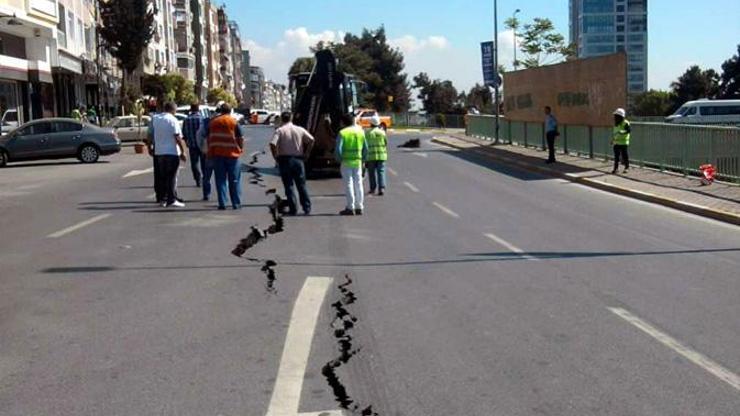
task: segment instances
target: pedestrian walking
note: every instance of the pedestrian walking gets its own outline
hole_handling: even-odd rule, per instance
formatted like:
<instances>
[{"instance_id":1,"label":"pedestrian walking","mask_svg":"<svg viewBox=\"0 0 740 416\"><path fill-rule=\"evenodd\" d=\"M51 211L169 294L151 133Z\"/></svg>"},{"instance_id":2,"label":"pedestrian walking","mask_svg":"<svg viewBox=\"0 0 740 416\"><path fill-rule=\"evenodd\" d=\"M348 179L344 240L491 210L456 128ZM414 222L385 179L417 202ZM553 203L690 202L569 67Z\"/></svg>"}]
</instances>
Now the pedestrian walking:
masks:
<instances>
[{"instance_id":1,"label":"pedestrian walking","mask_svg":"<svg viewBox=\"0 0 740 416\"><path fill-rule=\"evenodd\" d=\"M297 207L294 186L297 190L301 206L305 215L311 215L311 201L306 185L305 161L309 156L315 141L314 137L305 129L292 123L292 114L284 111L281 115L282 126L276 130L270 143L270 148L273 156L277 162L284 187L286 198L289 208L289 215L297 215Z\"/></svg>"},{"instance_id":2,"label":"pedestrian walking","mask_svg":"<svg viewBox=\"0 0 740 416\"><path fill-rule=\"evenodd\" d=\"M344 184L346 199L346 208L339 213L346 216L357 215L363 215L364 205L364 193L362 177L362 169L363 161L367 159L368 149L364 130L356 124L356 120L352 114L346 114L343 118L343 123L346 127L340 131L337 140L335 151L337 160L341 163L341 172Z\"/></svg>"},{"instance_id":3,"label":"pedestrian walking","mask_svg":"<svg viewBox=\"0 0 740 416\"><path fill-rule=\"evenodd\" d=\"M218 108L219 115L211 120L208 127L208 157L212 163L215 175L219 210L225 210L227 189L233 209L241 209L241 166L239 160L244 148L244 141L236 119L232 115L232 108L227 104L223 104Z\"/></svg>"},{"instance_id":4,"label":"pedestrian walking","mask_svg":"<svg viewBox=\"0 0 740 416\"><path fill-rule=\"evenodd\" d=\"M182 130L183 136L188 148L191 170L196 187L201 187L202 177L202 171L204 171L205 158L201 149L199 146L198 133L204 121L204 119L200 111L200 107L198 103L193 103L190 107L190 111L187 118L183 122Z\"/></svg>"},{"instance_id":5,"label":"pedestrian walking","mask_svg":"<svg viewBox=\"0 0 740 416\"><path fill-rule=\"evenodd\" d=\"M164 207L185 207L184 203L177 199L176 186L177 177L180 161L188 161L185 152L185 144L182 138L182 133L178 120L174 115L176 111L175 103L165 103L164 112L155 116L152 121L151 134L147 141L149 153L153 154L155 167L155 187L158 201Z\"/></svg>"},{"instance_id":6,"label":"pedestrian walking","mask_svg":"<svg viewBox=\"0 0 740 416\"><path fill-rule=\"evenodd\" d=\"M623 173L629 173L629 154L628 149L630 144L631 134L631 127L630 123L626 118L626 110L619 108L613 113L614 117L614 123L613 134L611 144L613 145L614 155L614 168L612 172L614 174L618 173L620 158L624 165L624 169Z\"/></svg>"},{"instance_id":7,"label":"pedestrian walking","mask_svg":"<svg viewBox=\"0 0 740 416\"><path fill-rule=\"evenodd\" d=\"M368 152L366 165L369 178L369 182L370 186L369 193L373 194L377 191L379 196L383 196L386 188L386 173L385 173L387 158L387 137L385 132L380 127L381 122L380 118L377 114L370 119L371 128L366 134Z\"/></svg>"},{"instance_id":8,"label":"pedestrian walking","mask_svg":"<svg viewBox=\"0 0 740 416\"><path fill-rule=\"evenodd\" d=\"M548 149L548 158L546 162L547 164L551 164L556 162L555 142L556 138L560 135L558 127L558 122L556 118L552 113L552 110L550 106L546 106L544 110L545 114L545 126L546 138Z\"/></svg>"}]
</instances>

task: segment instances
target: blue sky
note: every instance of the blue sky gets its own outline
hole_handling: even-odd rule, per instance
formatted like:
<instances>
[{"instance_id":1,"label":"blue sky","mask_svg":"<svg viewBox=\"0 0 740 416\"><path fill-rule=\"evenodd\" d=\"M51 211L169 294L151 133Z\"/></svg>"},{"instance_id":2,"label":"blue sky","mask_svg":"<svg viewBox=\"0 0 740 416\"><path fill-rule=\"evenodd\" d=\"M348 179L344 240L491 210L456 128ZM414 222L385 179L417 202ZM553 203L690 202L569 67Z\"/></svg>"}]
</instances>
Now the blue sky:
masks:
<instances>
[{"instance_id":1,"label":"blue sky","mask_svg":"<svg viewBox=\"0 0 740 416\"><path fill-rule=\"evenodd\" d=\"M239 22L246 47L253 52L253 65L264 66L267 77L284 83L288 67L296 57L309 55L308 47L320 40L338 40L346 32L359 33L363 27L374 28L385 25L389 39L406 54L407 73L412 76L423 70L436 78L451 79L458 88L468 88L481 80L479 43L493 37L493 0L456 0L434 1L408 0L357 2L333 0L303 0L261 1L227 0L226 4L231 18ZM722 62L735 53L740 42L740 0L715 0L704 2L692 0L650 0L649 4L649 87L667 89L670 83L692 64L719 69ZM517 8L521 9L520 18L526 21L536 17L549 17L561 33L568 37L568 0L499 0L499 37L501 44L501 62L511 64L514 37L503 30L503 21Z\"/></svg>"}]
</instances>

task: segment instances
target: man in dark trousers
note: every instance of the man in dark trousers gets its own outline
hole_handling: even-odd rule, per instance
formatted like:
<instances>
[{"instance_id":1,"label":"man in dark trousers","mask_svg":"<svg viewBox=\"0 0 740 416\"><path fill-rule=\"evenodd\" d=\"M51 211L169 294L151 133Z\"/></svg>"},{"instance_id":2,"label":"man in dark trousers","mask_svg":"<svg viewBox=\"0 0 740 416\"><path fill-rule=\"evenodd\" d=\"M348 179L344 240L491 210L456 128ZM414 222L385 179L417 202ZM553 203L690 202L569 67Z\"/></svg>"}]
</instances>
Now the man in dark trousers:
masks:
<instances>
[{"instance_id":1,"label":"man in dark trousers","mask_svg":"<svg viewBox=\"0 0 740 416\"><path fill-rule=\"evenodd\" d=\"M270 144L272 154L278 164L289 208L289 215L297 215L297 206L293 186L297 188L301 206L305 215L311 215L311 200L306 186L305 161L309 156L315 141L314 137L303 128L292 123L292 115L289 111L281 114L282 126L276 130Z\"/></svg>"},{"instance_id":2,"label":"man in dark trousers","mask_svg":"<svg viewBox=\"0 0 740 416\"><path fill-rule=\"evenodd\" d=\"M614 117L614 124L612 140L611 142L614 150L614 168L612 173L616 175L620 162L620 158L623 162L625 167L623 173L628 173L630 165L629 162L629 155L628 151L631 137L631 127L630 123L626 118L626 110L619 108L613 113Z\"/></svg>"},{"instance_id":3,"label":"man in dark trousers","mask_svg":"<svg viewBox=\"0 0 740 416\"><path fill-rule=\"evenodd\" d=\"M164 107L164 113L158 114L152 121L152 140L148 142L149 152L154 155L154 161L156 168L155 186L158 188L157 193L162 199L161 203L163 207L184 207L184 204L177 199L176 188L176 180L180 161L187 161L185 153L185 144L183 140L179 122L174 115L176 111L175 103L167 103Z\"/></svg>"},{"instance_id":4,"label":"man in dark trousers","mask_svg":"<svg viewBox=\"0 0 740 416\"><path fill-rule=\"evenodd\" d=\"M205 158L202 151L199 146L198 139L198 132L204 122L204 119L200 111L200 107L198 103L193 103L190 107L190 112L187 118L183 121L182 132L189 151L191 169L196 186L201 188L202 175L201 171L205 171Z\"/></svg>"},{"instance_id":5,"label":"man in dark trousers","mask_svg":"<svg viewBox=\"0 0 740 416\"><path fill-rule=\"evenodd\" d=\"M553 114L550 106L546 106L544 110L545 114L545 130L546 138L548 149L548 158L546 163L551 164L556 162L555 153L555 140L559 135L558 124L557 120Z\"/></svg>"}]
</instances>

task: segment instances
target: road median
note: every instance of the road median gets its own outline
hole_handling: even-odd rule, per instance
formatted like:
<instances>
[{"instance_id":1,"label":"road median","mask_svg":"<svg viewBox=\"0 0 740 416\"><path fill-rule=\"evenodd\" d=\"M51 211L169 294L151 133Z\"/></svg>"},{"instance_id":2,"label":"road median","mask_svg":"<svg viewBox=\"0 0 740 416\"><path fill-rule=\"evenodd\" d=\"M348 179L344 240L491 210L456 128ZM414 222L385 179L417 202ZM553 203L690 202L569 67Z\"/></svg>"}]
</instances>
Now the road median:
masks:
<instances>
[{"instance_id":1,"label":"road median","mask_svg":"<svg viewBox=\"0 0 740 416\"><path fill-rule=\"evenodd\" d=\"M716 184L709 187L699 187L698 179L647 169L633 168L628 175L611 175L608 171L610 165L608 161L583 158L571 155L560 155L558 163L551 165L544 164L544 152L534 149L508 145L494 145L490 142L462 135L434 137L433 142L463 151L482 155L507 166L569 181L605 191L656 204L732 224L740 226L740 187L728 184Z\"/></svg>"}]
</instances>

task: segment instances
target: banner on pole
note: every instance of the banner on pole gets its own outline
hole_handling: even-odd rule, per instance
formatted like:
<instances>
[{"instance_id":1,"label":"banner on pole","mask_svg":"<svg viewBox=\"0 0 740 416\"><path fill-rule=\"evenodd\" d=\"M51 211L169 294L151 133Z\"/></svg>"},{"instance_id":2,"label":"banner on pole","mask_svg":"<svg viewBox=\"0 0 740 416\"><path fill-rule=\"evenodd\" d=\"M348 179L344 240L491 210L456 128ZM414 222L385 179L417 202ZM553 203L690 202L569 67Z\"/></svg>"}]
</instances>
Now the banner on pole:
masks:
<instances>
[{"instance_id":1,"label":"banner on pole","mask_svg":"<svg viewBox=\"0 0 740 416\"><path fill-rule=\"evenodd\" d=\"M484 85L496 88L500 88L502 81L501 77L497 72L497 68L495 68L494 59L494 41L481 42L482 69L483 73Z\"/></svg>"}]
</instances>

